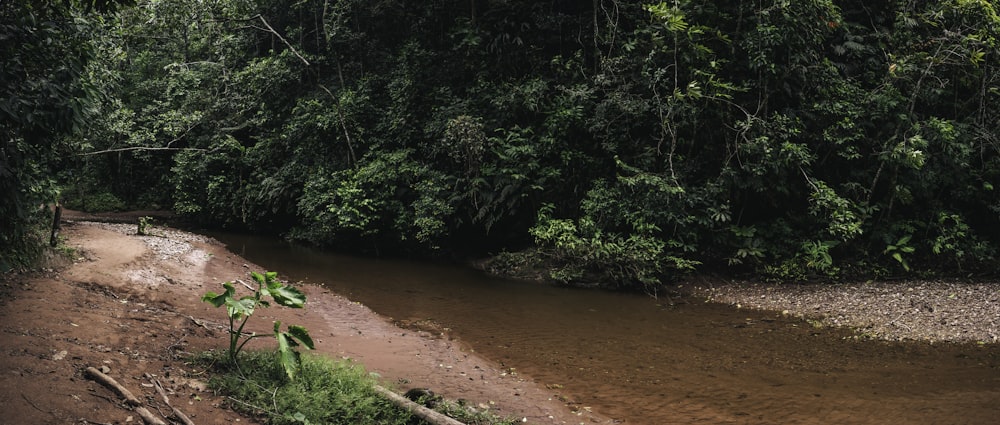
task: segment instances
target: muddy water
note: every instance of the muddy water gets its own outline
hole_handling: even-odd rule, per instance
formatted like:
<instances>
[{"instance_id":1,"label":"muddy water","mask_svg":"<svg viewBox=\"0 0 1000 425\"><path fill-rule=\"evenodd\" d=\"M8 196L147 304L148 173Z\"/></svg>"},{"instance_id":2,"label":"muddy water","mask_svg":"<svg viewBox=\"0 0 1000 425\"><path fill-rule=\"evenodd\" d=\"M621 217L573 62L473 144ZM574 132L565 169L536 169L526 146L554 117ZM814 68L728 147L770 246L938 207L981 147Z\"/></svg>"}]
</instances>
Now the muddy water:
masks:
<instances>
[{"instance_id":1,"label":"muddy water","mask_svg":"<svg viewBox=\"0 0 1000 425\"><path fill-rule=\"evenodd\" d=\"M215 235L238 254L296 280L320 283L397 321L439 329L490 358L545 385L576 409L592 409L629 424L1000 424L1000 347L990 346L861 341L844 331L814 328L807 323L766 312L750 312L693 300L680 300L676 305L642 296L561 288L489 278L473 270L402 261L355 258L320 252L265 239L231 235Z\"/></svg>"}]
</instances>

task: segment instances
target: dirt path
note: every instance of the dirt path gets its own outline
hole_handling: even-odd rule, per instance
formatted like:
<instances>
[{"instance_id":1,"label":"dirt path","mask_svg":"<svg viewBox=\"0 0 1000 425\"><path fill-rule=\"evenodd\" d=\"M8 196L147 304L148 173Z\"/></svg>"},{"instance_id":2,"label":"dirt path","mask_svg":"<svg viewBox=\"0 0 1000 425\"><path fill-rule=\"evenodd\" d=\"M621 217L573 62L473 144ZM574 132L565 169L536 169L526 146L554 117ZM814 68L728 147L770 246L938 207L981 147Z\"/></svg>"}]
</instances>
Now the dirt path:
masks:
<instances>
[{"instance_id":1,"label":"dirt path","mask_svg":"<svg viewBox=\"0 0 1000 425\"><path fill-rule=\"evenodd\" d=\"M257 423L224 408L226 400L206 390L204 372L184 361L191 354L225 345L224 312L199 301L206 290L220 291L223 280L248 279L248 272L264 270L231 253L215 241L197 235L156 227L153 236L136 236L132 225L73 223L62 230L68 246L76 248L77 259L69 266L31 276L13 275L0 283L0 357L0 403L4 410L0 424L119 424L143 422L114 393L85 377L83 371L90 366L101 368L138 396L153 413L170 413L153 387L155 380L166 388L172 404L200 424ZM608 419L587 411L576 415L551 392L525 377L508 375L498 366L454 342L433 337L430 333L396 327L365 307L316 286L302 286L309 298L305 310L270 309L258 313L251 321L252 331L268 333L273 319L306 326L317 343L317 351L330 357L354 359L401 391L416 386L433 388L439 394L489 408L496 413L539 424L609 423ZM268 341L261 340L254 347L267 348Z\"/></svg>"}]
</instances>

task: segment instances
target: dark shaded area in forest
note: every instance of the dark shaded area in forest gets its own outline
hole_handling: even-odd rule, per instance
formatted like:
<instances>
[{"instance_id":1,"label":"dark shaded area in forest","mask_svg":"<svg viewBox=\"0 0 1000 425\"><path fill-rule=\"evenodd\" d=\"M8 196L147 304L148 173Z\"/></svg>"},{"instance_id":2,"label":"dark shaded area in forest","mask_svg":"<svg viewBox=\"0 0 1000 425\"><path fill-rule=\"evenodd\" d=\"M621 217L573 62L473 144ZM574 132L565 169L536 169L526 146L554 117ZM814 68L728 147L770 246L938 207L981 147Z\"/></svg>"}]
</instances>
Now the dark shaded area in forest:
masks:
<instances>
[{"instance_id":1,"label":"dark shaded area in forest","mask_svg":"<svg viewBox=\"0 0 1000 425\"><path fill-rule=\"evenodd\" d=\"M788 280L932 273L958 275L989 273L1000 242L1000 164L997 115L1000 15L985 1L867 4L858 1L672 2L469 0L404 1L149 0L99 16L85 2L4 4L4 48L2 111L4 187L3 242L26 252L35 205L63 200L76 209L166 208L206 224L280 234L317 245L370 253L469 257L506 251L498 268L538 267L547 278L566 283L651 289L683 272L720 269ZM12 254L3 267L24 263L26 256Z\"/></svg>"}]
</instances>

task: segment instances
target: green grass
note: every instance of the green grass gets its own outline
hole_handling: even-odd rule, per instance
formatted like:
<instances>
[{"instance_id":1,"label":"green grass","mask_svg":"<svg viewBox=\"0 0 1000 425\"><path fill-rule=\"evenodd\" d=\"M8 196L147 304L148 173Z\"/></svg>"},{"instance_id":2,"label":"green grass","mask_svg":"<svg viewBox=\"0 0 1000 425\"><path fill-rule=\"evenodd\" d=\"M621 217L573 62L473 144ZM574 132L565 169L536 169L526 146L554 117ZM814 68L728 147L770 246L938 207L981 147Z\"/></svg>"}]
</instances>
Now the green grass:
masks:
<instances>
[{"instance_id":1,"label":"green grass","mask_svg":"<svg viewBox=\"0 0 1000 425\"><path fill-rule=\"evenodd\" d=\"M196 360L211 365L210 387L226 395L232 409L252 416L272 425L302 424L419 425L425 423L376 393L374 387L379 381L361 367L348 361L334 361L320 356L304 354L302 358L302 368L295 380L289 382L275 352L242 352L238 366L229 362L225 352L206 352ZM500 418L487 411L474 411L455 402L443 401L436 409L467 424L482 425L510 425L517 421Z\"/></svg>"},{"instance_id":2,"label":"green grass","mask_svg":"<svg viewBox=\"0 0 1000 425\"><path fill-rule=\"evenodd\" d=\"M468 425L512 425L520 423L520 420L500 417L487 410L474 410L460 402L448 400L443 400L434 407L434 410L447 415L455 419Z\"/></svg>"},{"instance_id":3,"label":"green grass","mask_svg":"<svg viewBox=\"0 0 1000 425\"><path fill-rule=\"evenodd\" d=\"M203 360L215 361L213 377L209 381L210 386L229 396L231 409L263 419L268 424L280 425L291 424L319 424L404 425L414 423L410 414L378 396L372 386L377 382L363 368L345 361L336 362L319 356L304 355L301 372L293 382L288 380L275 352L245 352L240 357L239 366L227 362L225 353L208 353Z\"/></svg>"}]
</instances>

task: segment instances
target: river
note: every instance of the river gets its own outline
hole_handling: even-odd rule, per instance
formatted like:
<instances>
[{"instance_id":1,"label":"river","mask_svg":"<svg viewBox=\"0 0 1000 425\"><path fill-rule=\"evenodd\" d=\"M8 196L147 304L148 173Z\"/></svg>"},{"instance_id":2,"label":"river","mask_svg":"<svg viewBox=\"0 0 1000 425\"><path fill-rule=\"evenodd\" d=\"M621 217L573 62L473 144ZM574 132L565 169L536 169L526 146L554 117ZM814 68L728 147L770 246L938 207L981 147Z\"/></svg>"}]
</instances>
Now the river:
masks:
<instances>
[{"instance_id":1,"label":"river","mask_svg":"<svg viewBox=\"0 0 1000 425\"><path fill-rule=\"evenodd\" d=\"M351 257L306 248L270 239L243 235L214 234L235 253L292 279L321 284L398 322L430 324L504 366L572 396L567 400L579 408L589 408L630 424L1000 424L1000 349L996 345L907 343L866 340L846 330L813 327L810 323L771 312L746 311L693 299L659 300L641 295L574 289L492 278L472 269L408 261Z\"/></svg>"}]
</instances>

